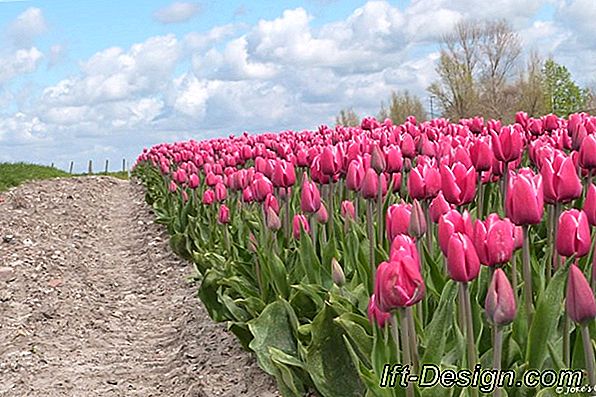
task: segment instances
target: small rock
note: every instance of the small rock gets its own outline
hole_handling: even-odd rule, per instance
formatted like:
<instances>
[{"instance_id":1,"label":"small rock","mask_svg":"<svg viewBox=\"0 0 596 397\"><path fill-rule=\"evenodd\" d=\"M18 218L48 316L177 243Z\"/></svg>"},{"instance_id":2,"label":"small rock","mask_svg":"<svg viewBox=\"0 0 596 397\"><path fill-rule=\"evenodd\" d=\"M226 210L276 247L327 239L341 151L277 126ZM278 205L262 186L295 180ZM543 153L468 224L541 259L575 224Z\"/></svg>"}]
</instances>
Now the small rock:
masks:
<instances>
[{"instance_id":1,"label":"small rock","mask_svg":"<svg viewBox=\"0 0 596 397\"><path fill-rule=\"evenodd\" d=\"M63 280L61 279L53 279L48 282L49 287L56 288L62 285L63 284Z\"/></svg>"},{"instance_id":2,"label":"small rock","mask_svg":"<svg viewBox=\"0 0 596 397\"><path fill-rule=\"evenodd\" d=\"M117 385L118 382L115 380L107 380L107 383L111 385Z\"/></svg>"},{"instance_id":3,"label":"small rock","mask_svg":"<svg viewBox=\"0 0 596 397\"><path fill-rule=\"evenodd\" d=\"M29 238L27 238L23 240L23 244L28 247L32 246L33 245L33 241Z\"/></svg>"},{"instance_id":4,"label":"small rock","mask_svg":"<svg viewBox=\"0 0 596 397\"><path fill-rule=\"evenodd\" d=\"M16 277L14 270L12 267L0 267L0 281L11 281L15 279Z\"/></svg>"},{"instance_id":5,"label":"small rock","mask_svg":"<svg viewBox=\"0 0 596 397\"><path fill-rule=\"evenodd\" d=\"M10 234L3 236L3 240L5 243L9 243L14 239L14 235Z\"/></svg>"}]
</instances>

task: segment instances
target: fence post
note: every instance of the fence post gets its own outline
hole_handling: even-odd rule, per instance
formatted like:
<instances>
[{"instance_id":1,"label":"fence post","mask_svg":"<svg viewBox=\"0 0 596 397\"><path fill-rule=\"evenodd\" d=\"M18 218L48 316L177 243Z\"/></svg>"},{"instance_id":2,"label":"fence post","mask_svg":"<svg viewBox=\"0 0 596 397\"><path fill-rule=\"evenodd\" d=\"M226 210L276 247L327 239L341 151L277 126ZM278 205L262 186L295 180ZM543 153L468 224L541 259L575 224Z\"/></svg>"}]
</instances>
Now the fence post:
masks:
<instances>
[{"instance_id":1,"label":"fence post","mask_svg":"<svg viewBox=\"0 0 596 397\"><path fill-rule=\"evenodd\" d=\"M93 172L92 164L92 160L89 160L88 167L88 173L90 176Z\"/></svg>"},{"instance_id":2,"label":"fence post","mask_svg":"<svg viewBox=\"0 0 596 397\"><path fill-rule=\"evenodd\" d=\"M126 160L124 157L122 160L122 172L125 172L126 170Z\"/></svg>"},{"instance_id":3,"label":"fence post","mask_svg":"<svg viewBox=\"0 0 596 397\"><path fill-rule=\"evenodd\" d=\"M69 174L72 174L73 171L74 161L71 161L70 163L69 170Z\"/></svg>"},{"instance_id":4,"label":"fence post","mask_svg":"<svg viewBox=\"0 0 596 397\"><path fill-rule=\"evenodd\" d=\"M104 173L107 174L108 172L108 167L109 161L110 160L106 159L105 164L105 169Z\"/></svg>"}]
</instances>

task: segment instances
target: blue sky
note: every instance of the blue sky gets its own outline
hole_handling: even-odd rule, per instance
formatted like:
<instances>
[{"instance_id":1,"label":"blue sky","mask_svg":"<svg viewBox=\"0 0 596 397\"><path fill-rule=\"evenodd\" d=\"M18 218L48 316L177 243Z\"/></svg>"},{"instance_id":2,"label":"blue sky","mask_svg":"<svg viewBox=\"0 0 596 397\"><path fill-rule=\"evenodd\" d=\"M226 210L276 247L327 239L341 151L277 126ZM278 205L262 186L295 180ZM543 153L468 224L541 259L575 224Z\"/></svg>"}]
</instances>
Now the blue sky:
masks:
<instances>
[{"instance_id":1,"label":"blue sky","mask_svg":"<svg viewBox=\"0 0 596 397\"><path fill-rule=\"evenodd\" d=\"M30 161L66 167L71 159L81 171L89 158L100 164L107 158L117 165L124 156L133 161L142 148L163 141L220 136L246 131L257 132L312 128L325 123L331 124L339 108L351 106L360 114L374 114L392 90L407 89L427 99L426 88L435 78L434 63L438 56L438 39L461 19L506 18L519 33L526 51L535 50L568 66L576 79L584 85L596 86L596 40L593 24L596 19L595 0L494 0L490 2L467 0L361 1L323 0L260 2L232 1L55 1L0 1L0 161Z\"/></svg>"}]
</instances>

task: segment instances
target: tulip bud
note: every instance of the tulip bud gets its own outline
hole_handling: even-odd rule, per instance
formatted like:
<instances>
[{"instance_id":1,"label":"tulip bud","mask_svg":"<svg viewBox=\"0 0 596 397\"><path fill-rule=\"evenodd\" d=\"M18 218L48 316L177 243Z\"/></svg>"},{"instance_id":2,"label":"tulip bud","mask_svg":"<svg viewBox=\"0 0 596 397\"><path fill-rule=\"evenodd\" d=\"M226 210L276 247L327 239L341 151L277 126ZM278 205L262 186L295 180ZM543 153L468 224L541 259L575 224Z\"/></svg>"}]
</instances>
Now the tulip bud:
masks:
<instances>
[{"instance_id":1,"label":"tulip bud","mask_svg":"<svg viewBox=\"0 0 596 397\"><path fill-rule=\"evenodd\" d=\"M213 190L209 189L205 191L202 198L202 203L206 205L212 205L215 200L215 194Z\"/></svg>"},{"instance_id":2,"label":"tulip bud","mask_svg":"<svg viewBox=\"0 0 596 397\"><path fill-rule=\"evenodd\" d=\"M228 207L225 205L221 205L219 210L218 217L218 223L222 224L226 224L229 223L230 216L230 212Z\"/></svg>"},{"instance_id":3,"label":"tulip bud","mask_svg":"<svg viewBox=\"0 0 596 397\"><path fill-rule=\"evenodd\" d=\"M322 224L326 224L328 220L328 213L324 205L322 203L319 209L316 214L316 219L318 223Z\"/></svg>"},{"instance_id":4,"label":"tulip bud","mask_svg":"<svg viewBox=\"0 0 596 397\"><path fill-rule=\"evenodd\" d=\"M332 277L333 281L338 287L342 287L346 282L345 275L340 264L339 263L335 258L332 258L331 262L332 270Z\"/></svg>"},{"instance_id":5,"label":"tulip bud","mask_svg":"<svg viewBox=\"0 0 596 397\"><path fill-rule=\"evenodd\" d=\"M320 193L315 183L308 180L307 174L304 172L301 193L301 208L303 212L310 213L315 213L320 209L321 205Z\"/></svg>"},{"instance_id":6,"label":"tulip bud","mask_svg":"<svg viewBox=\"0 0 596 397\"><path fill-rule=\"evenodd\" d=\"M572 257L570 256L581 257L587 255L590 249L591 240L590 237L590 227L585 212L576 209L572 209L563 212L560 216L558 226L556 240L556 249L559 254L566 257Z\"/></svg>"},{"instance_id":7,"label":"tulip bud","mask_svg":"<svg viewBox=\"0 0 596 397\"><path fill-rule=\"evenodd\" d=\"M412 207L410 204L392 204L387 210L385 223L388 242L392 242L395 237L400 234L408 234L408 229L410 222Z\"/></svg>"},{"instance_id":8,"label":"tulip bud","mask_svg":"<svg viewBox=\"0 0 596 397\"><path fill-rule=\"evenodd\" d=\"M363 166L361 162L356 160L352 160L349 165L346 176L346 189L353 191L357 191L360 189L362 181L364 177L365 172Z\"/></svg>"},{"instance_id":9,"label":"tulip bud","mask_svg":"<svg viewBox=\"0 0 596 397\"><path fill-rule=\"evenodd\" d=\"M589 224L596 227L596 185L590 183L587 193L586 198L583 209L587 216Z\"/></svg>"},{"instance_id":10,"label":"tulip bud","mask_svg":"<svg viewBox=\"0 0 596 397\"><path fill-rule=\"evenodd\" d=\"M502 269L498 268L495 271L486 296L485 305L486 315L493 324L501 326L509 324L514 320L516 313L516 304L513 289L505 273Z\"/></svg>"},{"instance_id":11,"label":"tulip bud","mask_svg":"<svg viewBox=\"0 0 596 397\"><path fill-rule=\"evenodd\" d=\"M445 199L441 191L431 202L429 209L431 219L433 223L438 223L441 216L450 210L451 210L451 206L449 204Z\"/></svg>"},{"instance_id":12,"label":"tulip bud","mask_svg":"<svg viewBox=\"0 0 596 397\"><path fill-rule=\"evenodd\" d=\"M427 231L426 218L423 210L418 200L414 200L414 205L413 203L408 230L409 235L418 239L422 237Z\"/></svg>"},{"instance_id":13,"label":"tulip bud","mask_svg":"<svg viewBox=\"0 0 596 397\"><path fill-rule=\"evenodd\" d=\"M332 176L338 171L334 153L330 146L326 146L321 153L320 158L320 169L323 175Z\"/></svg>"},{"instance_id":14,"label":"tulip bud","mask_svg":"<svg viewBox=\"0 0 596 397\"><path fill-rule=\"evenodd\" d=\"M377 303L377 299L374 293L370 298L367 310L368 318L371 323L376 323L379 328L383 328L386 323L389 319L391 315L390 313L384 312L379 309Z\"/></svg>"},{"instance_id":15,"label":"tulip bud","mask_svg":"<svg viewBox=\"0 0 596 397\"><path fill-rule=\"evenodd\" d=\"M343 200L341 204L341 213L344 218L347 219L355 220L356 217L354 204L351 201L347 200Z\"/></svg>"},{"instance_id":16,"label":"tulip bud","mask_svg":"<svg viewBox=\"0 0 596 397\"><path fill-rule=\"evenodd\" d=\"M177 188L177 185L175 181L173 180L171 181L170 182L168 188L169 192L173 193L176 192Z\"/></svg>"},{"instance_id":17,"label":"tulip bud","mask_svg":"<svg viewBox=\"0 0 596 397\"><path fill-rule=\"evenodd\" d=\"M310 233L310 229L308 221L305 216L300 214L295 214L293 220L293 235L295 239L300 239L301 235L301 230L304 230L305 233Z\"/></svg>"},{"instance_id":18,"label":"tulip bud","mask_svg":"<svg viewBox=\"0 0 596 397\"><path fill-rule=\"evenodd\" d=\"M258 244L257 240L253 233L252 232L249 234L248 249L249 251L254 253L257 252L257 248Z\"/></svg>"},{"instance_id":19,"label":"tulip bud","mask_svg":"<svg viewBox=\"0 0 596 397\"><path fill-rule=\"evenodd\" d=\"M367 169L362 182L361 187L361 191L363 198L368 199L374 199L378 196L378 192L379 180L378 175L372 167Z\"/></svg>"},{"instance_id":20,"label":"tulip bud","mask_svg":"<svg viewBox=\"0 0 596 397\"><path fill-rule=\"evenodd\" d=\"M460 282L468 282L474 279L478 276L480 268L480 264L478 256L471 240L466 234L460 233L455 233L450 237L447 252L447 269L450 277L454 280Z\"/></svg>"},{"instance_id":21,"label":"tulip bud","mask_svg":"<svg viewBox=\"0 0 596 397\"><path fill-rule=\"evenodd\" d=\"M375 144L372 149L371 154L371 167L379 174L385 171L386 167L386 161L384 153L378 144Z\"/></svg>"},{"instance_id":22,"label":"tulip bud","mask_svg":"<svg viewBox=\"0 0 596 397\"><path fill-rule=\"evenodd\" d=\"M566 306L567 313L574 322L582 324L592 320L596 317L596 304L593 292L588 282L579 268L574 263L570 267L567 283Z\"/></svg>"},{"instance_id":23,"label":"tulip bud","mask_svg":"<svg viewBox=\"0 0 596 397\"><path fill-rule=\"evenodd\" d=\"M277 231L282 227L281 222L279 217L275 211L273 207L267 207L265 211L266 223L267 228L273 231Z\"/></svg>"}]
</instances>

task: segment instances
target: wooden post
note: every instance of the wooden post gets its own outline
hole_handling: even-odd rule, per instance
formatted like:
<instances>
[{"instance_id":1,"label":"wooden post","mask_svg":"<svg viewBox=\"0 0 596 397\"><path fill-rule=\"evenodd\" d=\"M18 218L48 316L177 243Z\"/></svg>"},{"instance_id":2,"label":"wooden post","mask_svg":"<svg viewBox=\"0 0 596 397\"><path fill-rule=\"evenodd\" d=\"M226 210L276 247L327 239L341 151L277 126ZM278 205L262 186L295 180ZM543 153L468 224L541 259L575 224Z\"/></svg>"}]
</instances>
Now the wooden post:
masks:
<instances>
[{"instance_id":1,"label":"wooden post","mask_svg":"<svg viewBox=\"0 0 596 397\"><path fill-rule=\"evenodd\" d=\"M104 173L106 174L108 173L108 169L109 161L110 160L106 159L105 164L105 169Z\"/></svg>"},{"instance_id":2,"label":"wooden post","mask_svg":"<svg viewBox=\"0 0 596 397\"><path fill-rule=\"evenodd\" d=\"M122 160L122 172L125 172L126 170L126 160L124 157Z\"/></svg>"},{"instance_id":3,"label":"wooden post","mask_svg":"<svg viewBox=\"0 0 596 397\"><path fill-rule=\"evenodd\" d=\"M50 167L53 168L54 168L54 163L52 162Z\"/></svg>"},{"instance_id":4,"label":"wooden post","mask_svg":"<svg viewBox=\"0 0 596 397\"><path fill-rule=\"evenodd\" d=\"M69 170L69 174L72 174L73 171L74 161L71 161L70 163Z\"/></svg>"},{"instance_id":5,"label":"wooden post","mask_svg":"<svg viewBox=\"0 0 596 397\"><path fill-rule=\"evenodd\" d=\"M89 160L88 165L88 173L90 176L93 172L92 164L92 160Z\"/></svg>"}]
</instances>

